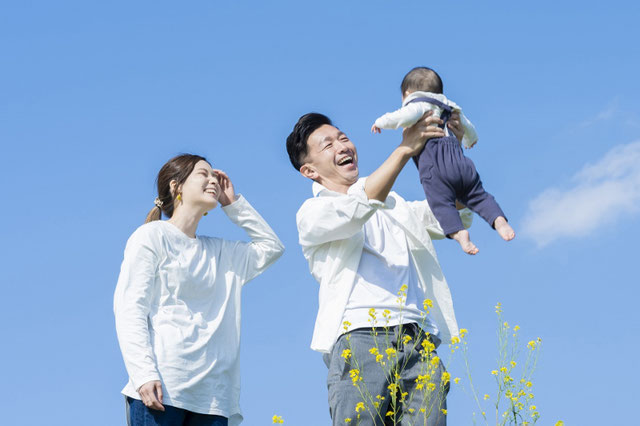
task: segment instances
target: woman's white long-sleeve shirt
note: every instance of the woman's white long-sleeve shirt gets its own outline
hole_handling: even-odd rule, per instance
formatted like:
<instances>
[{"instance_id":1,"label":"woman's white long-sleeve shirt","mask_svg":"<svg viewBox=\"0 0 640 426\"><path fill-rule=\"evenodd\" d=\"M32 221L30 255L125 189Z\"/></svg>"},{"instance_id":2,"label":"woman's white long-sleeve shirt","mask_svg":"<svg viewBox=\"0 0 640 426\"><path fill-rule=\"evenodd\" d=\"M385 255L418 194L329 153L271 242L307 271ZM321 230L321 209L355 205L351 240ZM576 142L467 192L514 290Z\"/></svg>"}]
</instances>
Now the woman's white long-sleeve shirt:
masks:
<instances>
[{"instance_id":1,"label":"woman's white long-sleeve shirt","mask_svg":"<svg viewBox=\"0 0 640 426\"><path fill-rule=\"evenodd\" d=\"M239 356L241 314L241 289L244 284L261 273L283 253L284 246L260 214L240 195L235 202L222 208L231 221L243 228L251 238L250 242L228 241L217 238L198 236L192 239L168 221L154 221L141 226L132 234L127 243L114 298L114 309L117 333L129 380L122 393L133 398L140 399L137 389L148 381L161 380L163 388L163 403L172 406L199 413L221 415L229 418L231 425L239 424L242 419L239 404L240 379Z\"/></svg>"},{"instance_id":2,"label":"woman's white long-sleeve shirt","mask_svg":"<svg viewBox=\"0 0 640 426\"><path fill-rule=\"evenodd\" d=\"M477 142L478 138L475 128L463 113L461 108L455 103L442 94L427 92L417 91L410 94L404 99L402 107L395 111L387 113L377 119L374 124L381 129L391 129L406 128L414 125L427 111L433 111L437 117L440 117L442 110L439 106L426 102L410 102L416 99L424 97L432 98L437 100L452 108L453 111L459 112L462 126L464 130L464 135L461 143L467 148L471 148Z\"/></svg>"}]
</instances>

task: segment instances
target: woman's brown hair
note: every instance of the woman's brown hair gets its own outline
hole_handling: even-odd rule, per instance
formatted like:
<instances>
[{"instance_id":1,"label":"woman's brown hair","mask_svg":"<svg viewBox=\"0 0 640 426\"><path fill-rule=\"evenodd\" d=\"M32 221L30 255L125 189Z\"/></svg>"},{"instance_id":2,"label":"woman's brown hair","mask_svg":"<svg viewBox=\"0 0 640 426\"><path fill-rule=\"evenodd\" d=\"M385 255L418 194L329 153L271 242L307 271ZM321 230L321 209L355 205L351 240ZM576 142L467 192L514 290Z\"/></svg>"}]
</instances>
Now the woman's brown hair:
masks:
<instances>
[{"instance_id":1,"label":"woman's brown hair","mask_svg":"<svg viewBox=\"0 0 640 426\"><path fill-rule=\"evenodd\" d=\"M156 205L148 214L146 218L145 223L161 219L161 213L164 212L166 216L172 217L174 210L174 205L175 199L178 194L173 194L171 191L170 181L176 180L178 186L182 185L192 172L196 164L201 160L208 161L204 157L192 154L181 154L169 160L160 170L156 179L158 192L158 196L156 200Z\"/></svg>"}]
</instances>

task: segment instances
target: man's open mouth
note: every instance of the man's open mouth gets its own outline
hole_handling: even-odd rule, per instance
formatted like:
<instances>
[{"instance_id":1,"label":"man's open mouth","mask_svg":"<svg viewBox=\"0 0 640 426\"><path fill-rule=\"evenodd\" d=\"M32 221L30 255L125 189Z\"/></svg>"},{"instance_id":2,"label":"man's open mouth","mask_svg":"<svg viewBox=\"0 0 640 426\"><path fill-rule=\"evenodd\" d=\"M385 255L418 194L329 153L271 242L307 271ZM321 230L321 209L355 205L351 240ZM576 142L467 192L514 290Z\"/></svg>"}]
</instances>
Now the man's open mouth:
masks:
<instances>
[{"instance_id":1,"label":"man's open mouth","mask_svg":"<svg viewBox=\"0 0 640 426\"><path fill-rule=\"evenodd\" d=\"M340 166L353 163L353 157L349 156L346 156L339 160L337 164Z\"/></svg>"}]
</instances>

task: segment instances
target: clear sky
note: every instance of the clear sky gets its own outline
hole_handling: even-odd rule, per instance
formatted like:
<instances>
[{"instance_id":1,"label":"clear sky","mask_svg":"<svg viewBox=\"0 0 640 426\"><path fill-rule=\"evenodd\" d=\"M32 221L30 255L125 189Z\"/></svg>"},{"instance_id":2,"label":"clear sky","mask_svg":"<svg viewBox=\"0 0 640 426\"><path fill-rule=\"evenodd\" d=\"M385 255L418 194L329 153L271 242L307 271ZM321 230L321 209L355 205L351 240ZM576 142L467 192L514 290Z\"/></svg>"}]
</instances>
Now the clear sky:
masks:
<instances>
[{"instance_id":1,"label":"clear sky","mask_svg":"<svg viewBox=\"0 0 640 426\"><path fill-rule=\"evenodd\" d=\"M207 156L215 167L227 170L237 189L261 212L285 243L287 252L274 266L243 289L242 402L246 426L268 425L277 413L293 426L330 425L326 396L326 369L319 354L308 349L317 307L317 288L297 243L295 211L311 193L311 184L290 167L283 142L299 116L311 110L326 113L356 142L363 176L374 170L400 141L399 131L372 135L369 130L374 118L399 106L401 77L415 65L430 65L442 75L446 94L461 105L479 132L479 144L467 154L475 161L486 188L497 197L519 236L505 244L479 217L470 230L481 254L467 257L452 241L435 242L439 258L452 291L459 325L468 328L476 383L481 393L495 393L491 375L497 355L495 303L501 301L510 324L519 324L524 340L540 336L545 342L534 384L543 426L562 418L566 425L629 424L637 399L639 336L637 259L640 222L640 57L637 1L553 2L304 1L246 2L188 1L86 2L88 1L4 1L0 6L0 131L4 180L0 256L2 293L0 371L3 425L124 425L123 387L127 378L115 335L111 302L125 243L153 205L155 175L163 163L178 152L193 152ZM449 397L449 425L470 425L474 401L455 385ZM198 233L236 239L246 238L219 210L203 219ZM407 199L424 198L414 167L409 163L393 188ZM463 364L458 356L449 367L453 377L464 375Z\"/></svg>"}]
</instances>

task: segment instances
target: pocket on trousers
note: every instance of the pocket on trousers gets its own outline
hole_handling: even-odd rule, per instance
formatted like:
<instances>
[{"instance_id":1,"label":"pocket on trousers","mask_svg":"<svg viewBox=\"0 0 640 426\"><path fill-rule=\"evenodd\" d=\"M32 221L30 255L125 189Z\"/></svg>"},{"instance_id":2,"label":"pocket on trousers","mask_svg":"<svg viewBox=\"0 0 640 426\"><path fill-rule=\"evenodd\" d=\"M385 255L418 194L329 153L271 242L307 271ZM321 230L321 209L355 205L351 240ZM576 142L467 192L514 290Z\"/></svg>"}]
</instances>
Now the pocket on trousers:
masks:
<instances>
[{"instance_id":1,"label":"pocket on trousers","mask_svg":"<svg viewBox=\"0 0 640 426\"><path fill-rule=\"evenodd\" d=\"M429 165L418 169L421 183L424 183L424 181L428 181L432 179L432 174L433 164Z\"/></svg>"},{"instance_id":2,"label":"pocket on trousers","mask_svg":"<svg viewBox=\"0 0 640 426\"><path fill-rule=\"evenodd\" d=\"M340 336L331 351L329 365L327 380L327 384L329 385L337 383L342 379L346 365L345 360L340 356L344 348L344 336Z\"/></svg>"}]
</instances>

